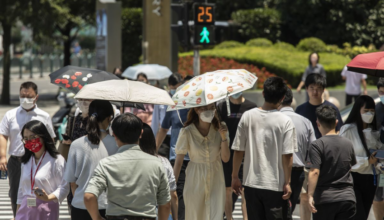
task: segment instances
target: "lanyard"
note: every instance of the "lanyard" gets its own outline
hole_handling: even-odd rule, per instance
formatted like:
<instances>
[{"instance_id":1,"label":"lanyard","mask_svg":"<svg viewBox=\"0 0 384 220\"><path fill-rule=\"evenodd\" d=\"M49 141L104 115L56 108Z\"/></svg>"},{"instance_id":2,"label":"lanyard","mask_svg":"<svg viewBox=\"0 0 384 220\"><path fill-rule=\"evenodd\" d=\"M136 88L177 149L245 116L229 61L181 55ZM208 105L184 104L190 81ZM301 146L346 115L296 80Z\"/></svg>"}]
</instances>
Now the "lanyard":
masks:
<instances>
[{"instance_id":1,"label":"lanyard","mask_svg":"<svg viewBox=\"0 0 384 220\"><path fill-rule=\"evenodd\" d=\"M376 170L373 164L372 166L373 173L374 179L374 186L378 185L377 184L377 175Z\"/></svg>"},{"instance_id":2,"label":"lanyard","mask_svg":"<svg viewBox=\"0 0 384 220\"><path fill-rule=\"evenodd\" d=\"M33 193L33 189L35 182L35 178L39 168L43 160L46 153L46 150L41 158L39 163L36 169L35 175L33 177L33 161L32 159L31 172L31 194ZM34 157L31 158L34 159Z\"/></svg>"}]
</instances>

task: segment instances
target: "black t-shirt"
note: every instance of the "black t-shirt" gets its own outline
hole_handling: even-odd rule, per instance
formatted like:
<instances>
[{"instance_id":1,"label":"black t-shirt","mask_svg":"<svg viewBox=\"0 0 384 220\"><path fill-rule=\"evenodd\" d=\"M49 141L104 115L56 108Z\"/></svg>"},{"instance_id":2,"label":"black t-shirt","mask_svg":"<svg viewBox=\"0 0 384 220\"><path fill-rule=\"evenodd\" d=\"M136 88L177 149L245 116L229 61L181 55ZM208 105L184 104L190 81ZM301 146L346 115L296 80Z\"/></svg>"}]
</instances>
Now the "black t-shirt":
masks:
<instances>
[{"instance_id":1,"label":"black t-shirt","mask_svg":"<svg viewBox=\"0 0 384 220\"><path fill-rule=\"evenodd\" d=\"M342 126L343 126L343 122L339 111L336 106L331 103L327 101L324 101L324 103L320 105L315 106L307 102L297 107L296 112L298 114L306 118L311 121L312 124L315 132L316 139L318 139L322 136L317 126L316 121L317 120L316 113L316 108L322 105L329 105L333 107L337 112L337 115L338 123L336 127L336 131L339 131Z\"/></svg>"},{"instance_id":2,"label":"black t-shirt","mask_svg":"<svg viewBox=\"0 0 384 220\"><path fill-rule=\"evenodd\" d=\"M356 159L352 142L345 138L337 135L327 135L313 142L312 143L309 149L306 161L306 167L311 168L316 168L320 170L320 173L314 195L315 204L319 204L346 201L351 201L356 202L353 186L353 181L351 173L351 167L356 164Z\"/></svg>"},{"instance_id":3,"label":"black t-shirt","mask_svg":"<svg viewBox=\"0 0 384 220\"><path fill-rule=\"evenodd\" d=\"M230 108L231 112L230 116L228 116L227 111L227 107L226 102L224 102L220 103L218 110L221 117L221 120L225 122L227 124L230 140L230 146L232 146L236 133L238 125L240 121L242 114L247 111L256 107L258 106L254 103L245 99L245 101L241 104L234 104L230 101Z\"/></svg>"}]
</instances>

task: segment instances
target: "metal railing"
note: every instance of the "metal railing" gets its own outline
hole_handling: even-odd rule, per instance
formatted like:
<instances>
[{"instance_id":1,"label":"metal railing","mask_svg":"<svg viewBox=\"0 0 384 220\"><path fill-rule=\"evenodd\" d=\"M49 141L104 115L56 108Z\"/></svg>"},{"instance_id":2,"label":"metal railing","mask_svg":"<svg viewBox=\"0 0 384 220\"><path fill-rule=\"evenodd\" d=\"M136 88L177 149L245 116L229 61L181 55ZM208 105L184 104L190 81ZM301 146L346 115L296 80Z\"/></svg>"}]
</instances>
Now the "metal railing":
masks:
<instances>
[{"instance_id":1,"label":"metal railing","mask_svg":"<svg viewBox=\"0 0 384 220\"><path fill-rule=\"evenodd\" d=\"M44 54L42 55L36 55L26 56L19 58L15 57L11 59L11 74L18 74L21 80L24 76L29 76L29 78L33 78L34 74L38 73L42 78L45 73L51 73L64 66L63 65L64 54L59 55L49 54ZM79 55L71 54L71 65L82 67L92 68L96 68L96 58L94 53L86 53ZM0 56L0 73L2 76L3 70L3 58L4 57Z\"/></svg>"}]
</instances>

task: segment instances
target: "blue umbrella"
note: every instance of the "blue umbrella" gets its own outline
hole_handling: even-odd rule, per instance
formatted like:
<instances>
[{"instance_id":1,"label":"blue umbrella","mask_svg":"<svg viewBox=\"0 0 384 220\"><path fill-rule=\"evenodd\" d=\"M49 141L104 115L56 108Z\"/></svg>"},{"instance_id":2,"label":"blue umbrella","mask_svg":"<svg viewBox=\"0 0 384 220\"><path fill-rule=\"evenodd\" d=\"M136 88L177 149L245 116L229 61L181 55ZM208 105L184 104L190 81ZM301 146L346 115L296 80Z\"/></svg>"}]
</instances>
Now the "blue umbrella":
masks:
<instances>
[{"instance_id":1,"label":"blue umbrella","mask_svg":"<svg viewBox=\"0 0 384 220\"><path fill-rule=\"evenodd\" d=\"M165 79L172 75L172 71L167 67L156 64L140 64L138 65L129 67L123 72L122 76L131 79L136 80L139 73L143 73L147 76L148 80L160 80Z\"/></svg>"}]
</instances>

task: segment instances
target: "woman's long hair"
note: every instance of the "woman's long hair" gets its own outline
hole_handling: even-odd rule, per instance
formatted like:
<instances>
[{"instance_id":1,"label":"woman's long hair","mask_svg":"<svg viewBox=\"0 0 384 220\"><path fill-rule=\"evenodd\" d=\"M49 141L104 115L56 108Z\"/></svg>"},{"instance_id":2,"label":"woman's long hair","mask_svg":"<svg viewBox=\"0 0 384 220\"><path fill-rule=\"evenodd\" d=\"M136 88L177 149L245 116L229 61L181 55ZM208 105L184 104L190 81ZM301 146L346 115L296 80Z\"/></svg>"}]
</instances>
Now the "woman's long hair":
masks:
<instances>
[{"instance_id":1,"label":"woman's long hair","mask_svg":"<svg viewBox=\"0 0 384 220\"><path fill-rule=\"evenodd\" d=\"M357 98L347 119L345 123L346 124L351 124L355 123L357 126L358 133L364 148L368 157L370 154L363 132L363 122L361 114L361 109L364 105L366 109L375 109L375 103L373 99L369 96L363 95ZM372 123L368 124L368 127L373 128L371 129L376 130L376 112L372 122Z\"/></svg>"},{"instance_id":2,"label":"woman's long hair","mask_svg":"<svg viewBox=\"0 0 384 220\"><path fill-rule=\"evenodd\" d=\"M141 137L139 141L139 145L142 151L151 155L157 156L156 149L156 141L153 132L151 128L148 124L144 123L143 124L143 132Z\"/></svg>"},{"instance_id":3,"label":"woman's long hair","mask_svg":"<svg viewBox=\"0 0 384 220\"><path fill-rule=\"evenodd\" d=\"M59 153L57 150L52 138L45 125L45 124L37 120L33 120L25 124L21 132L22 137L24 140L24 130L27 129L39 137L43 140L45 149L53 158L57 158L57 156ZM35 155L35 153L31 152L31 151L24 147L25 153L21 158L22 163L26 163L30 160L31 156Z\"/></svg>"},{"instance_id":4,"label":"woman's long hair","mask_svg":"<svg viewBox=\"0 0 384 220\"><path fill-rule=\"evenodd\" d=\"M89 107L89 112L88 121L86 129L88 134L88 138L91 143L97 145L100 143L101 132L100 131L99 122L103 122L106 118L113 118L114 114L113 108L109 101L101 100L95 100L93 101L92 101Z\"/></svg>"},{"instance_id":5,"label":"woman's long hair","mask_svg":"<svg viewBox=\"0 0 384 220\"><path fill-rule=\"evenodd\" d=\"M202 107L197 107L195 108L191 108L188 113L187 117L187 121L185 122L184 127L186 127L192 124L200 122L199 121L199 116L196 112L197 111ZM217 131L220 128L219 121L217 113L218 114L217 108L215 112L215 117L213 119L211 123ZM196 111L195 110L196 108Z\"/></svg>"}]
</instances>

